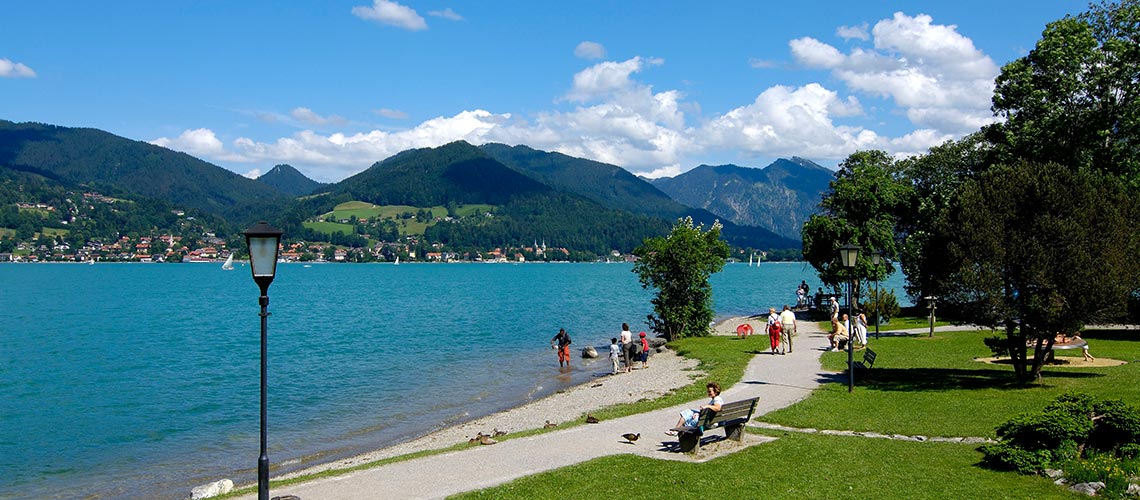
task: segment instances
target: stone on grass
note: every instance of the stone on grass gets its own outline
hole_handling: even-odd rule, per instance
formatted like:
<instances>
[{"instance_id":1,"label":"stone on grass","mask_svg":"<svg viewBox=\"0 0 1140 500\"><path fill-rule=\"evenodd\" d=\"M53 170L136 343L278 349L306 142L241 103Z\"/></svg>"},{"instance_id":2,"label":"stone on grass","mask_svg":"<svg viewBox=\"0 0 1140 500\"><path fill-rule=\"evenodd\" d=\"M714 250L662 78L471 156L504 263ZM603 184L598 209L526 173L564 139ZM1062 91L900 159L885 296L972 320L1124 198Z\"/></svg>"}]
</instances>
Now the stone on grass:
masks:
<instances>
[{"instance_id":1,"label":"stone on grass","mask_svg":"<svg viewBox=\"0 0 1140 500\"><path fill-rule=\"evenodd\" d=\"M1088 496L1096 496L1099 491L1104 488L1105 484L1102 482L1088 482L1084 483L1079 483L1072 486L1068 489L1074 492L1084 494Z\"/></svg>"},{"instance_id":2,"label":"stone on grass","mask_svg":"<svg viewBox=\"0 0 1140 500\"><path fill-rule=\"evenodd\" d=\"M233 489L234 483L229 479L223 479L218 481L195 487L191 490L191 499L196 500L210 498L228 493Z\"/></svg>"}]
</instances>

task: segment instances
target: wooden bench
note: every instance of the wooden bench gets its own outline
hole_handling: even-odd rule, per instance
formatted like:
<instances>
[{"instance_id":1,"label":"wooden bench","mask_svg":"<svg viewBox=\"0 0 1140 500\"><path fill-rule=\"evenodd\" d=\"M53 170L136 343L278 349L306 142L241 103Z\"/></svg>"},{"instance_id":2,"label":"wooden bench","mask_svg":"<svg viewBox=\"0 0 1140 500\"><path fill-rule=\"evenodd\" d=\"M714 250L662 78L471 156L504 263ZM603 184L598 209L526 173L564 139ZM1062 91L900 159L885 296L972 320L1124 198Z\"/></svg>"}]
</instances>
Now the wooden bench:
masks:
<instances>
[{"instance_id":1,"label":"wooden bench","mask_svg":"<svg viewBox=\"0 0 1140 500\"><path fill-rule=\"evenodd\" d=\"M701 438L706 431L722 427L725 431L726 438L738 441L743 441L744 427L751 418L757 406L759 397L722 404L720 412L715 412L707 408L701 410L696 426L688 426L673 428L678 433L679 451L688 452L699 450Z\"/></svg>"},{"instance_id":2,"label":"wooden bench","mask_svg":"<svg viewBox=\"0 0 1140 500\"><path fill-rule=\"evenodd\" d=\"M857 371L866 372L872 368L877 355L874 351L867 347L864 352L862 361L856 361L852 364Z\"/></svg>"}]
</instances>

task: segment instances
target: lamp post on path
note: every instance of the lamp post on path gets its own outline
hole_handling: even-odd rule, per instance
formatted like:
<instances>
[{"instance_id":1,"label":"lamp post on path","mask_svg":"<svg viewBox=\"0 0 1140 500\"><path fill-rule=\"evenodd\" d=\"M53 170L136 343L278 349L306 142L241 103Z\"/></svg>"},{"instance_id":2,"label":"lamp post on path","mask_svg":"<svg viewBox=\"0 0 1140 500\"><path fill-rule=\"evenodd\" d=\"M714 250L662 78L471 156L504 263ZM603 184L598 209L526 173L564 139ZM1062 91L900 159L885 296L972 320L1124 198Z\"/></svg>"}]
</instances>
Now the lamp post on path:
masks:
<instances>
[{"instance_id":1,"label":"lamp post on path","mask_svg":"<svg viewBox=\"0 0 1140 500\"><path fill-rule=\"evenodd\" d=\"M283 232L262 221L247 229L244 233L249 251L252 275L260 290L259 298L261 335L260 350L260 451L258 462L258 500L269 500L269 462L267 453L267 324L268 288L274 279L280 239Z\"/></svg>"},{"instance_id":2,"label":"lamp post on path","mask_svg":"<svg viewBox=\"0 0 1140 500\"><path fill-rule=\"evenodd\" d=\"M849 393L854 391L853 344L854 340L850 325L854 317L854 310L852 300L852 291L854 280L853 272L857 262L860 247L849 243L840 247L839 251L842 264L847 270L849 275L847 299L848 305L848 336L847 347L848 361L849 383Z\"/></svg>"},{"instance_id":3,"label":"lamp post on path","mask_svg":"<svg viewBox=\"0 0 1140 500\"><path fill-rule=\"evenodd\" d=\"M879 324L883 302L879 287L878 268L882 257L880 252L875 251L871 253L871 261L875 271L875 296L876 300L875 323L875 337L877 341L879 338Z\"/></svg>"}]
</instances>

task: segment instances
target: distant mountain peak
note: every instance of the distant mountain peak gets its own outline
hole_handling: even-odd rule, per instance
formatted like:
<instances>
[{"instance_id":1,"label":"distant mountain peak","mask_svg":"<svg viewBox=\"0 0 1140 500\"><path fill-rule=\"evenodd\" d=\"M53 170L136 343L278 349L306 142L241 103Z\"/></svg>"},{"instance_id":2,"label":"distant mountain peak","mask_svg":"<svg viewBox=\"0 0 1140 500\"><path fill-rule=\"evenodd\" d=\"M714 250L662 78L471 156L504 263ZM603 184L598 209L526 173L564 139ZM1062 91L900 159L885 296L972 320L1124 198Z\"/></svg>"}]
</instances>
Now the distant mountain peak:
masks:
<instances>
[{"instance_id":1,"label":"distant mountain peak","mask_svg":"<svg viewBox=\"0 0 1140 500\"><path fill-rule=\"evenodd\" d=\"M309 178L292 166L287 164L280 164L275 166L269 171L257 178L256 180L280 191L285 194L292 196L300 196L310 194L325 185Z\"/></svg>"}]
</instances>

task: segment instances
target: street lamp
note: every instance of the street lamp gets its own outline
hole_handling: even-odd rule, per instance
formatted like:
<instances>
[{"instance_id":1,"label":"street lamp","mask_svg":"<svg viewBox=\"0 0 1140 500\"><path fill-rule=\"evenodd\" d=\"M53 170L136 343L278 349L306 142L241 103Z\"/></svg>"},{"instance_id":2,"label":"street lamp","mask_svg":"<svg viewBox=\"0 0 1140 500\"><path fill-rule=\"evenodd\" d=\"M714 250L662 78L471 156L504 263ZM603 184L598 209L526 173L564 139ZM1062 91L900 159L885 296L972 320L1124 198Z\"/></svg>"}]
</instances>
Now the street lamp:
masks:
<instances>
[{"instance_id":1,"label":"street lamp","mask_svg":"<svg viewBox=\"0 0 1140 500\"><path fill-rule=\"evenodd\" d=\"M876 300L875 323L875 337L877 341L879 338L879 324L883 302L879 288L878 267L882 257L881 252L875 251L871 253L871 261L875 271L875 296Z\"/></svg>"},{"instance_id":2,"label":"street lamp","mask_svg":"<svg viewBox=\"0 0 1140 500\"><path fill-rule=\"evenodd\" d=\"M848 292L847 296L849 325L853 322L854 315L852 297L852 291L854 279L853 272L857 262L860 247L849 243L840 247L839 252L842 264L848 271L849 278L848 285ZM849 380L849 392L853 392L854 384L853 343L854 340L850 325L848 326L848 340L847 345Z\"/></svg>"},{"instance_id":3,"label":"street lamp","mask_svg":"<svg viewBox=\"0 0 1140 500\"><path fill-rule=\"evenodd\" d=\"M244 231L250 256L250 265L253 278L259 287L261 294L259 298L261 326L260 405L260 455L258 461L258 500L269 500L269 463L267 451L267 316L268 297L267 291L275 276L280 238L283 232L262 221Z\"/></svg>"}]
</instances>

